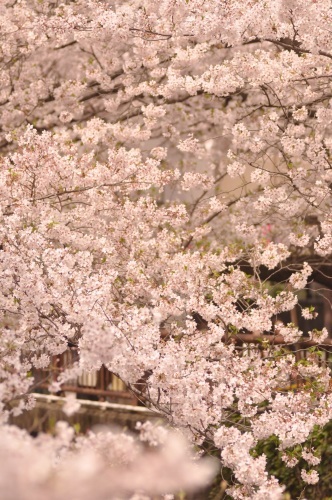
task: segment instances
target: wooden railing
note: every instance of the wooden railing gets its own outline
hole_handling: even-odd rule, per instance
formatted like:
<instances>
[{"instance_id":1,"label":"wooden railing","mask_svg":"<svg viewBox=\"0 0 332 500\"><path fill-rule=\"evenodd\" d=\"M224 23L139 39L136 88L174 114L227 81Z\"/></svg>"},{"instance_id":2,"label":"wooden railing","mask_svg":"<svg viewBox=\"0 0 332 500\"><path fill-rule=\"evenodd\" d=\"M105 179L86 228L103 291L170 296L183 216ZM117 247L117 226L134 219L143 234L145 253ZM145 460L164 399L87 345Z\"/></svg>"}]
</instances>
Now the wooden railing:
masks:
<instances>
[{"instance_id":1,"label":"wooden railing","mask_svg":"<svg viewBox=\"0 0 332 500\"><path fill-rule=\"evenodd\" d=\"M321 330L324 326L329 330L331 336L332 316L330 301L332 302L332 291L328 291L329 296L319 297L313 289L310 296L299 301L301 306L297 306L290 312L280 314L274 321L281 321L285 324L291 322L298 326L304 333L301 341L293 344L287 344L284 348L294 353L297 361L307 358L308 348L317 345L308 338L308 331L315 328ZM137 398L116 375L112 373L103 366L99 371L85 372L79 377L68 382L61 387L61 393L68 392L74 392L81 398L124 403L134 405L141 404ZM61 355L53 357L51 364L47 369L33 371L37 390L46 392L51 381L56 379L63 370L72 366L74 362L78 360L78 351L76 347L69 347L67 351ZM282 335L267 334L258 336L253 333L238 333L225 341L235 343L237 350L245 354L250 348L260 351L263 357L267 343L275 345L286 345ZM322 343L319 363L332 368L332 338L328 338ZM317 319L304 322L301 313L301 307L305 307L314 305L318 314ZM290 380L290 386L301 385L300 380ZM204 330L204 324L198 324L198 329Z\"/></svg>"},{"instance_id":2,"label":"wooden railing","mask_svg":"<svg viewBox=\"0 0 332 500\"><path fill-rule=\"evenodd\" d=\"M129 391L124 382L102 365L101 370L96 370L89 372L84 372L78 377L67 382L61 386L61 393L72 392L86 399L102 401L118 402L135 405L139 402L133 393ZM53 357L52 361L49 367L42 370L34 370L33 374L35 381L37 391L42 392L47 391L51 381L56 379L61 372L72 366L74 362L78 360L78 353L76 347L70 347L63 354Z\"/></svg>"}]
</instances>

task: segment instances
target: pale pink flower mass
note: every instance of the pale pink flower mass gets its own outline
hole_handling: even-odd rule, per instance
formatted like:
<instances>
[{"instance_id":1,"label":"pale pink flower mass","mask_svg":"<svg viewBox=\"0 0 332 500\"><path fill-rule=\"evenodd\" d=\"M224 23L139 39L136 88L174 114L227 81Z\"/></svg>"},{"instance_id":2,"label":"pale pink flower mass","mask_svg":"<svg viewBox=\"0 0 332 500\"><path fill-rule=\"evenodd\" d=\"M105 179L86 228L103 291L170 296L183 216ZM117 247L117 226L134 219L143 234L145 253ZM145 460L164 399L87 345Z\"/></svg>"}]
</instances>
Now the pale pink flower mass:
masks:
<instances>
[{"instance_id":1,"label":"pale pink flower mass","mask_svg":"<svg viewBox=\"0 0 332 500\"><path fill-rule=\"evenodd\" d=\"M303 445L302 459L308 462L301 471L302 485L318 483L318 458L307 443L315 426L324 426L332 416L329 366L316 347L330 345L331 325L321 323L329 314L329 300L324 300L324 312L310 304L331 288L329 260L332 246L331 184L332 125L331 74L332 40L330 34L332 15L330 1L238 0L179 0L69 1L2 0L0 7L0 454L0 496L5 500L141 498L171 498L179 492L206 489L218 467L227 466L233 474L226 491L233 499L279 500L286 489L270 472L266 455L254 452L258 441L277 436L276 455L280 453L287 467L295 466L294 450ZM165 428L142 422L138 436L108 430L83 436L62 421L57 423L54 436L41 433L34 439L9 421L34 407L33 392L39 389L41 372L48 390L56 393L86 372L96 373L103 366L120 379L141 401L164 419ZM80 357L62 372L54 361L72 346ZM79 400L69 395L62 409L69 418L79 410ZM201 456L214 454L213 461Z\"/></svg>"}]
</instances>

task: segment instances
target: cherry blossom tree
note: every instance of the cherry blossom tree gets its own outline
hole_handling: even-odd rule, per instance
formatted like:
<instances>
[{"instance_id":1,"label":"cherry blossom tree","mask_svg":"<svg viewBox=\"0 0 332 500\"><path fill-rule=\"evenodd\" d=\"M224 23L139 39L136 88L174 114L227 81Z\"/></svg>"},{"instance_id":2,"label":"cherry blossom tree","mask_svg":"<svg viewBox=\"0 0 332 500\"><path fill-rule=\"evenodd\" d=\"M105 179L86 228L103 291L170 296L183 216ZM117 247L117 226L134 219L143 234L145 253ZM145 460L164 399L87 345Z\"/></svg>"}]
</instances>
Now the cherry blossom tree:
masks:
<instances>
[{"instance_id":1,"label":"cherry blossom tree","mask_svg":"<svg viewBox=\"0 0 332 500\"><path fill-rule=\"evenodd\" d=\"M47 368L52 356L66 351L69 341L80 349L80 361L49 386L56 393L68 378L105 365L135 392L204 450L217 449L222 465L232 469L235 480L228 492L234 499L280 499L284 488L266 469L266 458L252 453L258 441L275 435L287 466L298 460L294 449L306 441L315 426L329 422L332 411L329 370L318 358L328 341L328 329L311 330L307 338L295 323L276 324L275 316L294 309L300 293L312 279L328 287L332 234L331 194L332 50L330 32L332 16L330 2L294 0L160 0L96 1L14 0L2 2L0 22L1 274L0 302L1 320L1 418L5 427L8 416L33 407L34 379L27 376L33 368ZM304 483L318 482L315 451L303 448L302 456L309 466L301 472ZM299 360L288 346L301 342L310 347L306 360ZM313 307L302 308L303 318L308 321L317 315ZM258 349L245 342L253 338L261 340ZM287 389L295 378L300 381L297 391ZM11 429L16 444L23 437ZM275 294L272 283L282 285Z\"/></svg>"}]
</instances>

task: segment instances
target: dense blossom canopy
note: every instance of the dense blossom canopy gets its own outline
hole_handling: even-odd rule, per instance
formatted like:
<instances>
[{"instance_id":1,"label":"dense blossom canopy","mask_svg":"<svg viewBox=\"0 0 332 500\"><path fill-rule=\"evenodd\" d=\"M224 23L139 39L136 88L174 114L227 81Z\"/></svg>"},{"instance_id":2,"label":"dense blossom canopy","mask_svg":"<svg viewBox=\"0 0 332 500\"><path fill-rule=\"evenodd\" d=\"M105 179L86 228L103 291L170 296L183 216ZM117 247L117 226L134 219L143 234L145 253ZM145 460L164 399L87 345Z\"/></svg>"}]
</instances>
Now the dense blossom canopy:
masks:
<instances>
[{"instance_id":1,"label":"dense blossom canopy","mask_svg":"<svg viewBox=\"0 0 332 500\"><path fill-rule=\"evenodd\" d=\"M51 453L76 470L85 446L89 457L101 452L97 437L86 438L85 445L78 443L77 462L58 453L59 442L42 436L37 444L6 424L9 415L33 407L34 379L27 376L33 368L47 368L52 356L66 351L69 341L80 349L80 361L49 387L58 392L62 383L83 371L106 366L202 448L217 448L222 464L233 471L235 484L228 489L234 499L281 499L283 488L266 470L266 458L251 452L259 440L276 435L286 463L292 467L298 458L293 450L307 439L315 425L323 425L331 419L332 409L328 369L318 362L318 347L312 347L305 362L299 362L292 351L274 343L281 335L285 345L307 340L296 324L275 324L274 316L293 309L300 293L313 278L325 286L329 281L327 273L332 241L331 187L332 183L332 13L330 1L278 0L125 0L4 0L0 7L0 191L1 206L0 249L0 395L1 437L14 461L20 441L25 445L17 460L24 462L29 447L36 463L43 452L51 468ZM314 450L304 449L302 455L309 465L301 472L304 483L318 482ZM245 336L261 338L261 348L236 348L236 340ZM328 330L310 330L310 345L325 343ZM92 474L101 474L101 464L88 471L87 488L93 488ZM152 494L183 486L171 481L161 491L151 486ZM311 306L301 311L307 321L317 314ZM287 390L292 380L302 380L298 392ZM123 446L129 456L128 437L121 436ZM100 498L110 493L102 482ZM62 465L55 478L64 477ZM273 281L283 285L275 292ZM127 493L119 486L119 498Z\"/></svg>"}]
</instances>

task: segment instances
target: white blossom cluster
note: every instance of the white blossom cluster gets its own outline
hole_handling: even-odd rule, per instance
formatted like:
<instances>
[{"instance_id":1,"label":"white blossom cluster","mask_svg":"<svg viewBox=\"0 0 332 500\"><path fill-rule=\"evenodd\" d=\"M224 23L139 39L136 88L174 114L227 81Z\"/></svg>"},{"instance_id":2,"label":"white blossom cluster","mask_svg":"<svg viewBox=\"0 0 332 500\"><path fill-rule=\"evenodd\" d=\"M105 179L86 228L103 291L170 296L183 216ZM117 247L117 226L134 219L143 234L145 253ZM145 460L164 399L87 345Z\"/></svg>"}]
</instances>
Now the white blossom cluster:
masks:
<instances>
[{"instance_id":1,"label":"white blossom cluster","mask_svg":"<svg viewBox=\"0 0 332 500\"><path fill-rule=\"evenodd\" d=\"M79 350L80 360L55 378L45 376L53 392L85 370L98 370L103 364L149 405L186 434L199 447L211 442L217 447L220 463L232 469L234 481L227 491L234 499L277 500L285 489L267 470L265 455L252 456L258 440L276 435L287 466L295 466L292 448L305 442L316 425L324 425L332 416L328 369L311 350L300 362L286 344L305 341L320 345L330 342L327 326L319 330L309 326L309 340L295 323L276 324L275 317L293 309L314 279L329 284L328 263L332 246L331 184L332 114L330 61L332 57L331 2L268 0L244 1L126 0L122 2L5 0L0 5L0 445L4 466L3 489L16 499L51 498L48 485L55 484L54 499L76 492L77 498L99 498L173 494L177 488L188 488L194 473L172 441L158 444L164 431L142 427L142 439L156 449L151 461L128 436L109 434L105 441L116 455L109 473L101 456L111 458L98 437L77 438L61 423L59 437L41 436L34 441L7 422L9 418L33 407L32 391L37 387L32 370L44 370L72 344ZM302 458L309 464L300 474L304 483L316 484L318 459L312 450L303 448ZM309 305L302 309L302 320L313 321L318 313ZM68 416L78 410L77 400L69 397L65 406ZM131 463L130 479L120 464ZM296 379L301 381L295 393L292 388ZM159 472L165 466L165 482ZM149 466L157 479L152 481Z\"/></svg>"}]
</instances>

